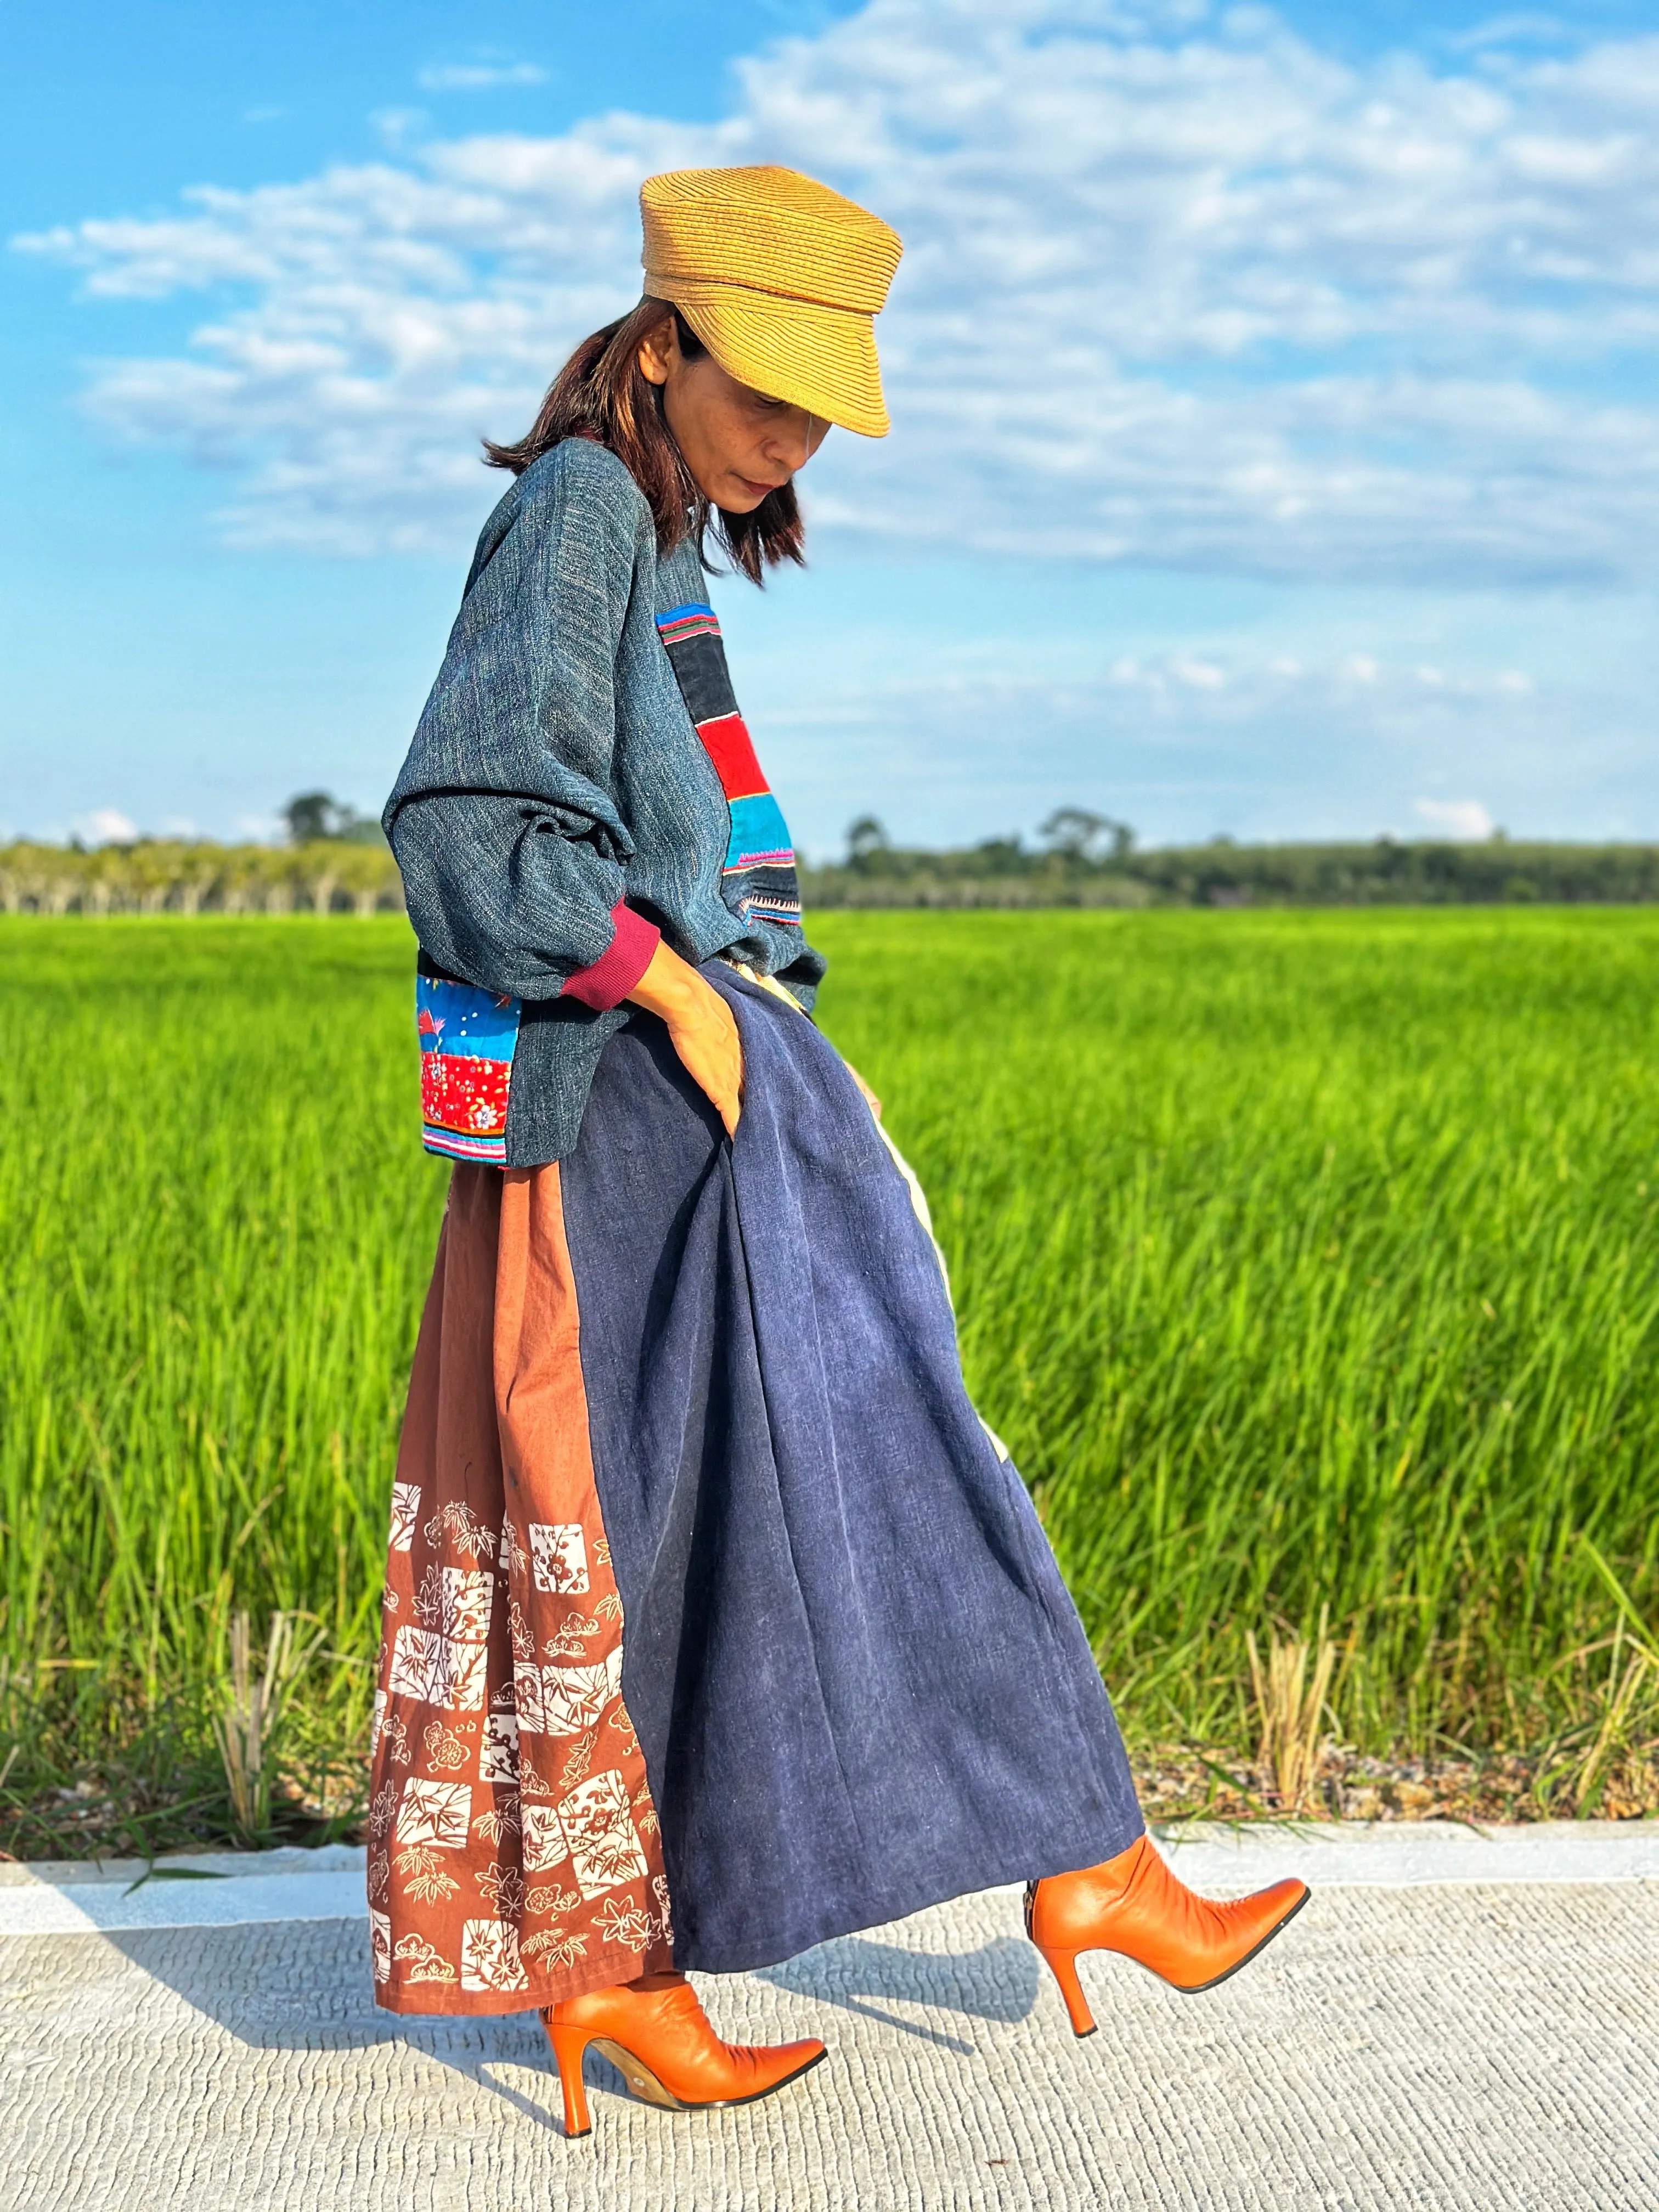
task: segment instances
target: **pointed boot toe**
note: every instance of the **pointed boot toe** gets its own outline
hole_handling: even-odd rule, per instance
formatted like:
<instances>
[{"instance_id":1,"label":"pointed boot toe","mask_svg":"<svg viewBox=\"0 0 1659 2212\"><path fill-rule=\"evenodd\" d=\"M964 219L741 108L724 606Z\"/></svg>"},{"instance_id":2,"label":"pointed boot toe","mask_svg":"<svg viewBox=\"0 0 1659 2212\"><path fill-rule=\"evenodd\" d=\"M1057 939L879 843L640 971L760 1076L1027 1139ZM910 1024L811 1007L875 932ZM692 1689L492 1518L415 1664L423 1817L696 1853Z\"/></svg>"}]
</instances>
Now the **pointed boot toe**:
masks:
<instances>
[{"instance_id":1,"label":"pointed boot toe","mask_svg":"<svg viewBox=\"0 0 1659 2212\"><path fill-rule=\"evenodd\" d=\"M1215 1987L1249 1961L1301 1909L1310 1892L1300 1880L1285 1880L1243 1899L1220 1904L1198 1896L1179 1881L1144 1833L1128 1850L1101 1865L1027 1885L1027 1930L1054 1975L1077 2035L1093 2033L1094 2023L1077 1977L1076 1960L1083 1952L1103 1948L1133 1959L1186 1995Z\"/></svg>"},{"instance_id":2,"label":"pointed boot toe","mask_svg":"<svg viewBox=\"0 0 1659 2212\"><path fill-rule=\"evenodd\" d=\"M817 2064L827 2055L826 2045L814 2039L763 2047L725 2044L715 2035L690 1984L683 1977L662 1977L591 1992L547 2008L542 2017L558 2068L564 2102L567 2136L580 2136L592 2130L583 2081L583 2058L590 2044L620 2069L635 2096L668 2110L690 2111L750 2102L775 2093Z\"/></svg>"},{"instance_id":3,"label":"pointed boot toe","mask_svg":"<svg viewBox=\"0 0 1659 2212\"><path fill-rule=\"evenodd\" d=\"M1203 1972L1206 1978L1193 1980L1166 1976L1182 1993L1197 1994L1218 1985L1243 1967L1298 1912L1311 1893L1307 1883L1291 1877L1241 1899L1220 1905L1199 1899L1216 1921L1206 1943L1195 1948L1182 1961L1188 1971Z\"/></svg>"}]
</instances>

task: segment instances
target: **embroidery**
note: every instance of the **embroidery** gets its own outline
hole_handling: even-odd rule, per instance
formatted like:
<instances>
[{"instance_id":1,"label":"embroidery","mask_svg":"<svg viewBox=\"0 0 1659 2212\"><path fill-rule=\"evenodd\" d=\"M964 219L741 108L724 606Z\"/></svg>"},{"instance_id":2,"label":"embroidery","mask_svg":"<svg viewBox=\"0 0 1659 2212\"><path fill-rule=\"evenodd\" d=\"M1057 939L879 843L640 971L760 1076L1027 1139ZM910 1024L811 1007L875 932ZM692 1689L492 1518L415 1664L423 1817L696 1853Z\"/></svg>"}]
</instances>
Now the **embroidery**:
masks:
<instances>
[{"instance_id":1,"label":"embroidery","mask_svg":"<svg viewBox=\"0 0 1659 2212\"><path fill-rule=\"evenodd\" d=\"M485 1723L485 1735L481 1746L479 1774L480 1781L516 1788L519 1778L519 1723L515 1713L489 1713Z\"/></svg>"},{"instance_id":2,"label":"embroidery","mask_svg":"<svg viewBox=\"0 0 1659 2212\"><path fill-rule=\"evenodd\" d=\"M648 1875L649 1869L636 1835L628 1790L619 1772L611 1769L592 1777L559 1802L558 1817L577 1883L585 1898L593 1898L610 1889Z\"/></svg>"},{"instance_id":3,"label":"embroidery","mask_svg":"<svg viewBox=\"0 0 1659 2212\"><path fill-rule=\"evenodd\" d=\"M673 646L696 635L720 636L718 621L712 608L691 604L658 618L658 626L665 646Z\"/></svg>"},{"instance_id":4,"label":"embroidery","mask_svg":"<svg viewBox=\"0 0 1659 2212\"><path fill-rule=\"evenodd\" d=\"M406 1626L398 1629L389 1679L389 1690L429 1705L451 1710L475 1711L483 1707L487 1686L487 1648L484 1643L469 1644L434 1632Z\"/></svg>"},{"instance_id":5,"label":"embroidery","mask_svg":"<svg viewBox=\"0 0 1659 2212\"><path fill-rule=\"evenodd\" d=\"M393 1841L399 1845L422 1845L462 1850L466 1847L471 1811L471 1793L468 1784L415 1779L406 1784L398 1808Z\"/></svg>"},{"instance_id":6,"label":"embroidery","mask_svg":"<svg viewBox=\"0 0 1659 2212\"><path fill-rule=\"evenodd\" d=\"M425 1936L413 1931L399 1938L392 1950L392 1958L404 1968L404 1978L410 1983L431 1982L453 1983L456 1978L455 1969Z\"/></svg>"},{"instance_id":7,"label":"embroidery","mask_svg":"<svg viewBox=\"0 0 1659 2212\"><path fill-rule=\"evenodd\" d=\"M528 1529L535 1586L538 1590L574 1594L585 1593L590 1586L583 1529L580 1522L543 1524L532 1522Z\"/></svg>"},{"instance_id":8,"label":"embroidery","mask_svg":"<svg viewBox=\"0 0 1659 2212\"><path fill-rule=\"evenodd\" d=\"M461 1952L461 1988L476 1992L526 1990L529 1983L521 1966L517 1929L508 1920L469 1919L463 1923Z\"/></svg>"},{"instance_id":9,"label":"embroidery","mask_svg":"<svg viewBox=\"0 0 1659 2212\"><path fill-rule=\"evenodd\" d=\"M390 1549L407 1553L411 1547L420 1506L421 1491L418 1485L395 1481L392 1485Z\"/></svg>"},{"instance_id":10,"label":"embroidery","mask_svg":"<svg viewBox=\"0 0 1659 2212\"><path fill-rule=\"evenodd\" d=\"M691 720L716 771L727 800L731 830L721 876L724 900L741 921L757 918L799 927L802 910L793 846L783 816L765 781L731 686L718 620L711 607L690 603L657 617L657 624Z\"/></svg>"},{"instance_id":11,"label":"embroidery","mask_svg":"<svg viewBox=\"0 0 1659 2212\"><path fill-rule=\"evenodd\" d=\"M510 1077L520 1021L520 1001L422 972L416 977L416 1026L421 1051L423 1143L427 1150L452 1158L504 1166Z\"/></svg>"}]
</instances>

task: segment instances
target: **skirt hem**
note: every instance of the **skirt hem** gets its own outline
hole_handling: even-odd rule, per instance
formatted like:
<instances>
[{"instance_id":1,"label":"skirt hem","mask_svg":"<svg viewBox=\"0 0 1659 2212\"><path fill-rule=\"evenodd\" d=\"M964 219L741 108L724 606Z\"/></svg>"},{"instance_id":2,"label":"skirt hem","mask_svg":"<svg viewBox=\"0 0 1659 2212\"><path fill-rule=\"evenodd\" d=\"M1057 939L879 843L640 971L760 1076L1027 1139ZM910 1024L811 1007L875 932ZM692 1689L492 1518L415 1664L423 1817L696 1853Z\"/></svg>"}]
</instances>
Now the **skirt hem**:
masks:
<instances>
[{"instance_id":1,"label":"skirt hem","mask_svg":"<svg viewBox=\"0 0 1659 2212\"><path fill-rule=\"evenodd\" d=\"M736 1973L757 1971L783 1964L823 1943L885 1926L952 1899L1104 1863L1129 1847L1146 1831L1139 1813L1132 1830L1095 1857L1080 1860L1071 1855L1054 1856L1033 1850L1018 1867L952 1881L942 1888L937 1880L918 1884L878 1904L867 1917L849 1922L843 1912L829 1914L817 1933L808 1933L782 1951L764 1944L739 1952L723 1948L718 1964L705 1955L692 1956L696 1945L675 1945L676 1970L709 1973Z\"/></svg>"},{"instance_id":2,"label":"skirt hem","mask_svg":"<svg viewBox=\"0 0 1659 2212\"><path fill-rule=\"evenodd\" d=\"M646 1973L676 1970L666 1947L659 1945L643 1954L634 1954L623 1972L599 1971L586 1975L565 1971L544 1987L507 1990L460 1990L441 1984L397 1986L377 1983L374 1991L375 2006L393 2014L409 2017L494 2016L541 2010L585 1994L635 1979ZM445 2001L417 2003L411 2002L416 1990L428 1987L445 1993ZM593 1967L602 1968L603 1961L592 1961Z\"/></svg>"}]
</instances>

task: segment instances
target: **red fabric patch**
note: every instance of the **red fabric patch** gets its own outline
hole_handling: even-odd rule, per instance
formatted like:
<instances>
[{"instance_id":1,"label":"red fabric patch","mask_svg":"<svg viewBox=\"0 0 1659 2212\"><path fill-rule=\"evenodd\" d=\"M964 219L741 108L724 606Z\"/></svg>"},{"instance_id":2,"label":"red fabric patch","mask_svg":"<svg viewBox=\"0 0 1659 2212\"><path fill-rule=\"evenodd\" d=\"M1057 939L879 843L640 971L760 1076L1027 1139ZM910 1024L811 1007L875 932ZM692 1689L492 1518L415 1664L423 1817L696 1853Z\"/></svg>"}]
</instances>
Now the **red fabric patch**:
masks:
<instances>
[{"instance_id":1,"label":"red fabric patch","mask_svg":"<svg viewBox=\"0 0 1659 2212\"><path fill-rule=\"evenodd\" d=\"M734 713L698 724L698 733L718 773L727 800L765 793L769 789L758 764L751 740L741 714Z\"/></svg>"},{"instance_id":2,"label":"red fabric patch","mask_svg":"<svg viewBox=\"0 0 1659 2212\"><path fill-rule=\"evenodd\" d=\"M511 1062L427 1050L421 1054L422 1117L427 1126L473 1135L505 1133Z\"/></svg>"}]
</instances>

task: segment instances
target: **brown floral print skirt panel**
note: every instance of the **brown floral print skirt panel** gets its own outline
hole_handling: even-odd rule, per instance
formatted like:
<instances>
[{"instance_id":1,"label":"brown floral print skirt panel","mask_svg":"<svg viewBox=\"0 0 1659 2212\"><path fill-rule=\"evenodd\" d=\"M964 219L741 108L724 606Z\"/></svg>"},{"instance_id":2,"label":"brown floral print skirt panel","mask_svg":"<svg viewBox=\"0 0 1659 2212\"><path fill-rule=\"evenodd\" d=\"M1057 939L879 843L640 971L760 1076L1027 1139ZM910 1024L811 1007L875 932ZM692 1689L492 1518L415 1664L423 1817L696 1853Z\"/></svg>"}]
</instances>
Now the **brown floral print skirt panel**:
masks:
<instances>
[{"instance_id":1,"label":"brown floral print skirt panel","mask_svg":"<svg viewBox=\"0 0 1659 2212\"><path fill-rule=\"evenodd\" d=\"M575 1293L556 1164L525 1171L457 1165L420 1330L394 1489L373 1741L368 1885L376 1999L390 2010L412 2014L519 2012L672 1965L672 1939L657 1822L639 1744L621 1698L623 1620L594 1481Z\"/></svg>"}]
</instances>

